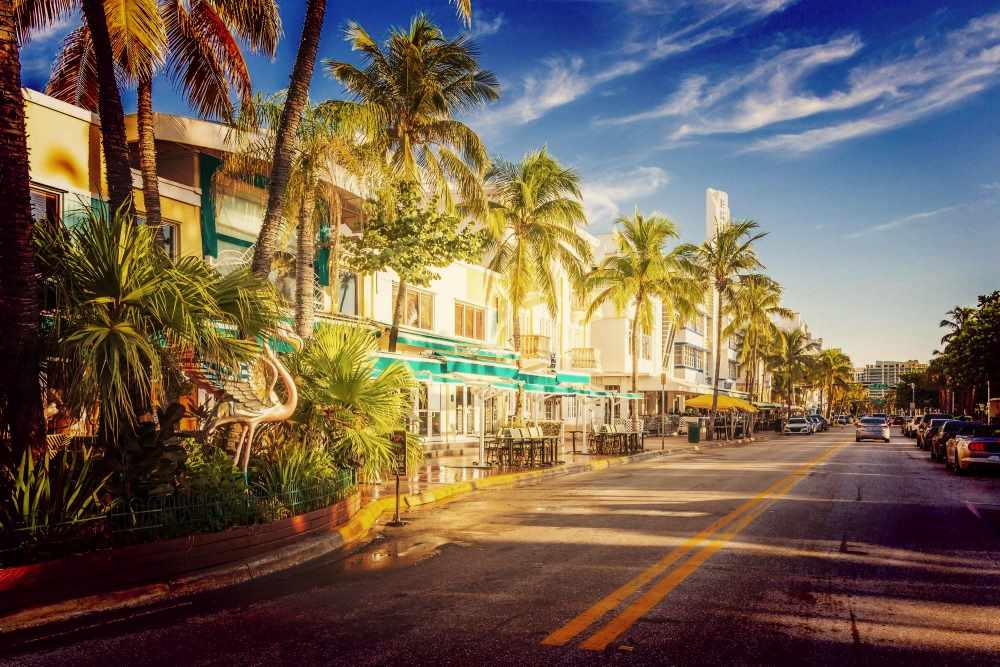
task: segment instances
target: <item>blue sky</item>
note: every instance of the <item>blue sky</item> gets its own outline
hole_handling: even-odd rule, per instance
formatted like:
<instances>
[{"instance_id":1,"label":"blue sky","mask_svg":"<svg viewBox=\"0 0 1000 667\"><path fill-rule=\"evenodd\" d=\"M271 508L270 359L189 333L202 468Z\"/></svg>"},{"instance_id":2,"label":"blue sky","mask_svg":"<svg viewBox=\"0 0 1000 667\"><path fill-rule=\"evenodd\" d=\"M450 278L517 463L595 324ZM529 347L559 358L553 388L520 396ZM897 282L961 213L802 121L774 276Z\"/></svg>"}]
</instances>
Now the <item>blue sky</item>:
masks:
<instances>
[{"instance_id":1,"label":"blue sky","mask_svg":"<svg viewBox=\"0 0 1000 667\"><path fill-rule=\"evenodd\" d=\"M854 2L847 0L475 0L474 30L483 66L496 72L504 88L501 101L466 118L486 139L492 152L512 159L543 144L582 175L592 232L607 232L616 216L634 208L665 213L678 224L686 240L703 240L705 187L728 190L734 216L756 219L770 234L759 247L768 271L785 286L785 300L829 346L842 346L858 364L879 359L928 358L941 336L936 324L947 309L1000 286L1000 10L995 2ZM342 38L343 23L354 18L377 36L423 9L452 34L462 29L446 0L329 3L321 57L353 58ZM285 2L281 4L287 35L275 61L251 57L255 86L269 92L286 86L305 3ZM65 26L35 37L23 53L25 85L41 89ZM188 112L166 79L155 86L155 106L162 111ZM341 88L318 69L312 91L316 99L342 96Z\"/></svg>"}]
</instances>

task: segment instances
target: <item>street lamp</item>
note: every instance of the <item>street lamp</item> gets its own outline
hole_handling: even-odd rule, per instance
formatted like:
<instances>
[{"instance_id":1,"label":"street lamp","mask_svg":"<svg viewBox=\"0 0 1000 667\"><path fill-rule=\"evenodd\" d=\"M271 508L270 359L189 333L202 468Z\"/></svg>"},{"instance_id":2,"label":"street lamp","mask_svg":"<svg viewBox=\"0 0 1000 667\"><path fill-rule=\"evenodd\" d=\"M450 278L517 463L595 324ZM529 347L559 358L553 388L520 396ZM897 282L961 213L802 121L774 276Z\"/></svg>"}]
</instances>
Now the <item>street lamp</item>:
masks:
<instances>
[{"instance_id":1,"label":"street lamp","mask_svg":"<svg viewBox=\"0 0 1000 667\"><path fill-rule=\"evenodd\" d=\"M911 382L910 384L911 392L911 402L910 406L911 412L912 417L915 413L915 383Z\"/></svg>"}]
</instances>

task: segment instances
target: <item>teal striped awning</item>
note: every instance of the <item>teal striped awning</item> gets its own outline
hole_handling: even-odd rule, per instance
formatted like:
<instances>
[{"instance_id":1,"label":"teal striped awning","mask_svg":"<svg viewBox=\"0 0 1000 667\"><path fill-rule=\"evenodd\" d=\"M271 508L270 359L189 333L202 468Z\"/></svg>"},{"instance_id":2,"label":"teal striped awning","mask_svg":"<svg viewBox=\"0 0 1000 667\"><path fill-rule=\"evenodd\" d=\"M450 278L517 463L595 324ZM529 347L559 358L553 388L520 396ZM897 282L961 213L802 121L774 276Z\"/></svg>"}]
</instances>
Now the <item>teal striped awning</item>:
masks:
<instances>
[{"instance_id":1,"label":"teal striped awning","mask_svg":"<svg viewBox=\"0 0 1000 667\"><path fill-rule=\"evenodd\" d=\"M591 375L584 373L578 373L566 371L556 372L556 378L559 383L566 384L589 384L591 381Z\"/></svg>"},{"instance_id":2,"label":"teal striped awning","mask_svg":"<svg viewBox=\"0 0 1000 667\"><path fill-rule=\"evenodd\" d=\"M516 366L499 363L448 355L439 355L443 364L445 373L458 373L493 378L515 379L519 375Z\"/></svg>"},{"instance_id":3,"label":"teal striped awning","mask_svg":"<svg viewBox=\"0 0 1000 667\"><path fill-rule=\"evenodd\" d=\"M385 352L377 352L375 355L374 372L380 373L393 362L398 362L407 366L415 376L421 373L427 373L438 375L443 374L444 370L441 360L430 358L413 357Z\"/></svg>"}]
</instances>

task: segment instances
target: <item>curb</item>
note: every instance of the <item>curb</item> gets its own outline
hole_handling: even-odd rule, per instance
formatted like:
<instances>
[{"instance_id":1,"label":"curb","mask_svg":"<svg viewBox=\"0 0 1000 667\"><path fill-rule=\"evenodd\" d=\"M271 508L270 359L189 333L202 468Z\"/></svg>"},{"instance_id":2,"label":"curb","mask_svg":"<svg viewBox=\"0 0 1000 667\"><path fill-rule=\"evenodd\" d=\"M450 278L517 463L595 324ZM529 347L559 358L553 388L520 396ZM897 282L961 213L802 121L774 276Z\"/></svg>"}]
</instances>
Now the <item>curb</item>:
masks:
<instances>
[{"instance_id":1,"label":"curb","mask_svg":"<svg viewBox=\"0 0 1000 667\"><path fill-rule=\"evenodd\" d=\"M395 495L373 500L360 509L344 524L327 535L284 547L262 556L151 584L25 609L0 619L0 634L24 630L94 614L138 607L228 587L284 570L353 545L369 533L383 513L392 513L395 508ZM698 446L648 451L632 455L561 466L556 468L503 474L472 481L458 482L417 494L407 494L401 497L401 508L413 509L460 497L479 490L532 485L550 479L587 472L591 472L668 455L700 451ZM704 448L710 449L749 444L750 440L704 442Z\"/></svg>"}]
</instances>

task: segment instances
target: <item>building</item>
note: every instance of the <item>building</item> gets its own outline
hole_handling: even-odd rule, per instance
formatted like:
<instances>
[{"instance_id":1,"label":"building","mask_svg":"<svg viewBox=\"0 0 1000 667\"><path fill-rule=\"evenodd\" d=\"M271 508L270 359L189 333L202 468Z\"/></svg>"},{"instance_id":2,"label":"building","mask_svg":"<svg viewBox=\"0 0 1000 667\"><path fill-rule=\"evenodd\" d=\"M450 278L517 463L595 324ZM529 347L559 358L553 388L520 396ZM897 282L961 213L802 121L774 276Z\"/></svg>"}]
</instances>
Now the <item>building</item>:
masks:
<instances>
[{"instance_id":1,"label":"building","mask_svg":"<svg viewBox=\"0 0 1000 667\"><path fill-rule=\"evenodd\" d=\"M886 396L889 389L898 385L904 374L927 371L928 365L917 360L897 361L878 360L873 364L868 364L862 368L855 369L855 381L863 385L868 389L869 395L873 400L883 400Z\"/></svg>"}]
</instances>

